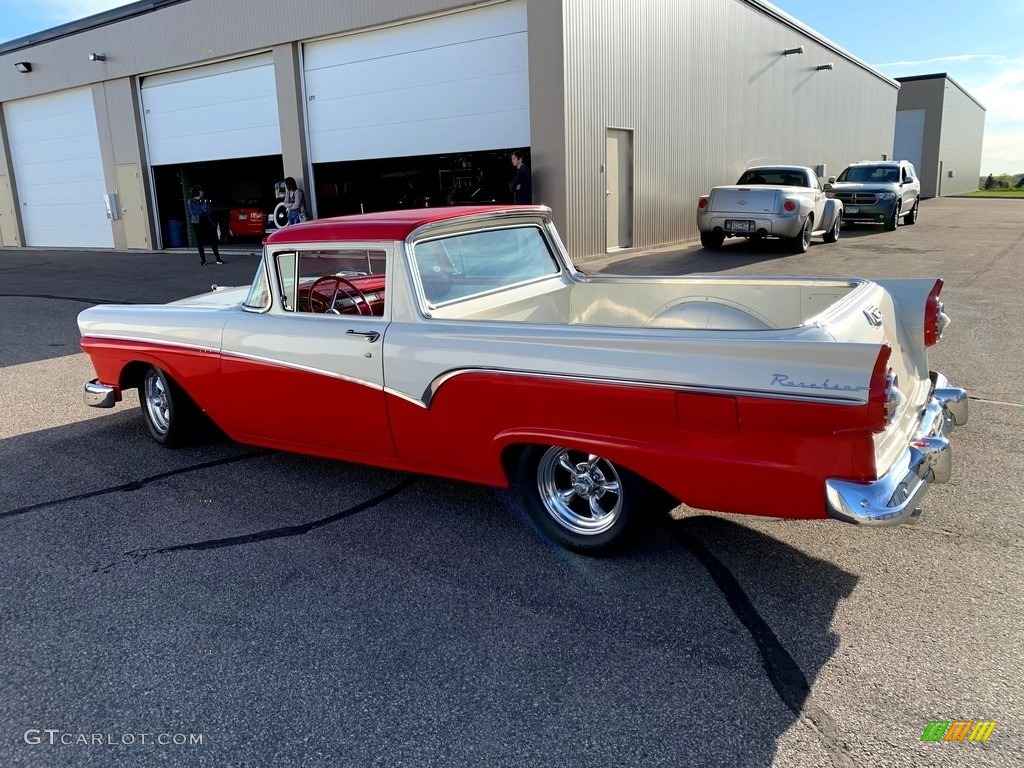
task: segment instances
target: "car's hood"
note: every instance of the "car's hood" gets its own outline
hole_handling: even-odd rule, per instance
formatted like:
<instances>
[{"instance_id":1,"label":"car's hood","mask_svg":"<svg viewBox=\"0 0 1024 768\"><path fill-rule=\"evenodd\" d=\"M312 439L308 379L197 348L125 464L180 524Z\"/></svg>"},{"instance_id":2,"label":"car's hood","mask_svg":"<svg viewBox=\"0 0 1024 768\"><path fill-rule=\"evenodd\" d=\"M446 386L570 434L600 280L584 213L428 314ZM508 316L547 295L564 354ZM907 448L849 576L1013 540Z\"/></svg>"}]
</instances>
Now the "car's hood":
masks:
<instances>
[{"instance_id":1,"label":"car's hood","mask_svg":"<svg viewBox=\"0 0 1024 768\"><path fill-rule=\"evenodd\" d=\"M187 306L212 308L223 307L231 307L239 304L247 297L250 285L234 287L220 287L214 286L210 292L204 293L174 301L168 303L167 306Z\"/></svg>"},{"instance_id":2,"label":"car's hood","mask_svg":"<svg viewBox=\"0 0 1024 768\"><path fill-rule=\"evenodd\" d=\"M857 192L899 192L901 188L899 184L886 182L836 182L831 185L832 190L837 190Z\"/></svg>"}]
</instances>

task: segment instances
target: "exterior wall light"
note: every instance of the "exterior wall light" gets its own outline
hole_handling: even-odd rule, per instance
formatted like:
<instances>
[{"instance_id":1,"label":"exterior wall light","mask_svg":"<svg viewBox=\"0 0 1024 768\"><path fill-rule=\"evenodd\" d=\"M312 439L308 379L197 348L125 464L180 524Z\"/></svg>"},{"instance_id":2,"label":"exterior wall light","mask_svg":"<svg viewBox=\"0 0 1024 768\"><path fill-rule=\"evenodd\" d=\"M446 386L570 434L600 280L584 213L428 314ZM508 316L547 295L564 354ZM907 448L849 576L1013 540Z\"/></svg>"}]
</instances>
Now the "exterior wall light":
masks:
<instances>
[{"instance_id":1,"label":"exterior wall light","mask_svg":"<svg viewBox=\"0 0 1024 768\"><path fill-rule=\"evenodd\" d=\"M93 52L89 54L88 59L91 61L105 62L107 58L106 54L102 53L97 53Z\"/></svg>"},{"instance_id":2,"label":"exterior wall light","mask_svg":"<svg viewBox=\"0 0 1024 768\"><path fill-rule=\"evenodd\" d=\"M815 70L818 71L833 70L834 66L832 62L828 62L830 63L821 64L815 67Z\"/></svg>"},{"instance_id":3,"label":"exterior wall light","mask_svg":"<svg viewBox=\"0 0 1024 768\"><path fill-rule=\"evenodd\" d=\"M32 66L30 62L21 61L14 64L16 70L22 73L28 73L32 71Z\"/></svg>"},{"instance_id":4,"label":"exterior wall light","mask_svg":"<svg viewBox=\"0 0 1024 768\"><path fill-rule=\"evenodd\" d=\"M796 46L798 47L789 48L785 49L782 53L783 56L787 56L795 54L804 54L804 46Z\"/></svg>"}]
</instances>

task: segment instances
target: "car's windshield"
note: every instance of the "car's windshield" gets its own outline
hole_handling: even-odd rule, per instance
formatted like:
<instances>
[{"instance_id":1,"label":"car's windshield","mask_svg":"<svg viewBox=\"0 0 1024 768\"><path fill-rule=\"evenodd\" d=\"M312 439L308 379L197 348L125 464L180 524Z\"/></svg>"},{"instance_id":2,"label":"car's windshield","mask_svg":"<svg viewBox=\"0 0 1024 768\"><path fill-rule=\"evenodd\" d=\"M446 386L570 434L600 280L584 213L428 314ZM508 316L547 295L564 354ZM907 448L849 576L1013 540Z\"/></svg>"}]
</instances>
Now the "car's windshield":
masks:
<instances>
[{"instance_id":1,"label":"car's windshield","mask_svg":"<svg viewBox=\"0 0 1024 768\"><path fill-rule=\"evenodd\" d=\"M836 180L840 182L859 182L894 183L900 181L899 169L891 165L859 165L846 168Z\"/></svg>"},{"instance_id":2,"label":"car's windshield","mask_svg":"<svg viewBox=\"0 0 1024 768\"><path fill-rule=\"evenodd\" d=\"M270 305L270 290L264 263L261 261L247 297L243 303L244 309L260 311L267 309Z\"/></svg>"}]
</instances>

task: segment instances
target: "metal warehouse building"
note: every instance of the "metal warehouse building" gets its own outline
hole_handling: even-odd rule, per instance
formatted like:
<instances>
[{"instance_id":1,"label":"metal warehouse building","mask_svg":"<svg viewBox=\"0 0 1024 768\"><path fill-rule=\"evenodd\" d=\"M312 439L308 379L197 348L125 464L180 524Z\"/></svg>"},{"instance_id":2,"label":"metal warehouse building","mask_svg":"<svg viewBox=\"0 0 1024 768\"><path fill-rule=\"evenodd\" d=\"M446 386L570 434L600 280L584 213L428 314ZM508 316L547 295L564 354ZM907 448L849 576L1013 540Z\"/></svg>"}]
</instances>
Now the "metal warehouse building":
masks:
<instances>
[{"instance_id":1,"label":"metal warehouse building","mask_svg":"<svg viewBox=\"0 0 1024 768\"><path fill-rule=\"evenodd\" d=\"M897 78L901 85L898 97L894 146L895 158L909 160L918 171L923 197L959 194L977 189L980 173L985 114L985 108L965 90L945 73Z\"/></svg>"},{"instance_id":2,"label":"metal warehouse building","mask_svg":"<svg viewBox=\"0 0 1024 768\"><path fill-rule=\"evenodd\" d=\"M732 183L746 165L769 162L805 164L833 174L851 161L892 155L898 84L762 0L354 0L287 3L270 0L149 0L0 45L0 241L6 246L151 249L181 244L184 202L191 184L202 183L221 218L241 206L274 207L278 181L295 176L318 217L399 207L508 200L509 152L525 149L534 175L534 201L550 205L571 254L581 257L622 249L654 247L696 238L695 199L715 184Z\"/></svg>"}]
</instances>

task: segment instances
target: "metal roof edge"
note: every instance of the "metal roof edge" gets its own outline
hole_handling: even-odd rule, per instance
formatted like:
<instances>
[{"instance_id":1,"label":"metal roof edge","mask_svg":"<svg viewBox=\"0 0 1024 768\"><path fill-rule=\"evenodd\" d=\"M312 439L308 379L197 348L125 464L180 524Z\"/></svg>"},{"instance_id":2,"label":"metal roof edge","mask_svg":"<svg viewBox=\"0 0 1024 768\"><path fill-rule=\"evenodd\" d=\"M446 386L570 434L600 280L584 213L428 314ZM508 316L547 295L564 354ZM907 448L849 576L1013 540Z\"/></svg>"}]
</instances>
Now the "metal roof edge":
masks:
<instances>
[{"instance_id":1,"label":"metal roof edge","mask_svg":"<svg viewBox=\"0 0 1024 768\"><path fill-rule=\"evenodd\" d=\"M140 0L140 1L115 8L74 21L17 38L0 44L0 55L11 53L45 43L51 42L93 29L105 26L181 3L190 1L188 0Z\"/></svg>"},{"instance_id":2,"label":"metal roof edge","mask_svg":"<svg viewBox=\"0 0 1024 768\"><path fill-rule=\"evenodd\" d=\"M800 33L808 36L869 73L898 90L900 85L897 79L889 77L825 37L810 27L765 0L740 0L744 3L758 10Z\"/></svg>"}]
</instances>

